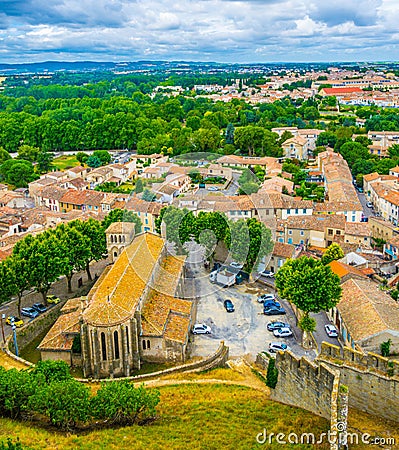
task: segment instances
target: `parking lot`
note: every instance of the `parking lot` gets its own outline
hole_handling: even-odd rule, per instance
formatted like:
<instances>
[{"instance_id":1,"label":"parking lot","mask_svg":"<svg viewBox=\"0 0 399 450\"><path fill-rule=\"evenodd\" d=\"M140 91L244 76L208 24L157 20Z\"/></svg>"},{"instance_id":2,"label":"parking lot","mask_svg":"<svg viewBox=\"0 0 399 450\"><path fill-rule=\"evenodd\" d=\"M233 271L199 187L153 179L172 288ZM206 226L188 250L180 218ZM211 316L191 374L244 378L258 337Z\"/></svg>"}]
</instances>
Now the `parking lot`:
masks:
<instances>
[{"instance_id":1,"label":"parking lot","mask_svg":"<svg viewBox=\"0 0 399 450\"><path fill-rule=\"evenodd\" d=\"M257 353L267 350L270 342L282 341L289 345L295 354L313 356L313 352L306 352L297 342L296 337L300 338L299 332L295 325L296 319L288 304L279 300L286 311L286 315L267 316L263 315L263 304L257 301L258 293L249 292L246 285L235 286L224 288L210 282L208 273L202 269L197 269L195 276L195 282L196 292L200 292L201 296L198 303L197 316L197 323L204 323L212 328L211 335L195 335L192 350L192 356L198 356L205 357L215 352L222 339L229 348L231 357L247 355L254 359ZM278 320L289 323L294 333L293 337L281 339L275 337L266 328L268 322ZM225 309L223 303L225 299L230 299L235 307L235 311L229 314ZM267 293L267 289L260 288L260 293Z\"/></svg>"}]
</instances>

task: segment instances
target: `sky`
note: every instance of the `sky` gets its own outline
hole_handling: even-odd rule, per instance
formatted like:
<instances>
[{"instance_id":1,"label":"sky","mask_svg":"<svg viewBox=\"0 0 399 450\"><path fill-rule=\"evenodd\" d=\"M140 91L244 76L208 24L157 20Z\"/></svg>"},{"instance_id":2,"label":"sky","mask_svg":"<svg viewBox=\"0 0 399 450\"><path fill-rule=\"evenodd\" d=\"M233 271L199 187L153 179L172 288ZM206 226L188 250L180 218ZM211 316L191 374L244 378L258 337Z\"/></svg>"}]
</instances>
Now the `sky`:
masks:
<instances>
[{"instance_id":1,"label":"sky","mask_svg":"<svg viewBox=\"0 0 399 450\"><path fill-rule=\"evenodd\" d=\"M261 62L358 61L399 60L399 0L146 0L0 0L0 63L22 63L52 60L67 61L106 61L173 60L231 62L246 63Z\"/></svg>"}]
</instances>

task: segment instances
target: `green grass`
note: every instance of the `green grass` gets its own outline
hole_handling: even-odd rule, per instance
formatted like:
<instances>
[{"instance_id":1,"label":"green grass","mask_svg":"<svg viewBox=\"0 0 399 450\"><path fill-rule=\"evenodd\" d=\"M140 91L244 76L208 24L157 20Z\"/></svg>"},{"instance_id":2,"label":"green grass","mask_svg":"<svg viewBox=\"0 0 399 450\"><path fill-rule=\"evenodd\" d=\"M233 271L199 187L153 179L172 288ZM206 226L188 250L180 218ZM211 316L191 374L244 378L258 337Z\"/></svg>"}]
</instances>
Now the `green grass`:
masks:
<instances>
[{"instance_id":1,"label":"green grass","mask_svg":"<svg viewBox=\"0 0 399 450\"><path fill-rule=\"evenodd\" d=\"M80 164L75 155L64 155L57 158L55 158L52 164L55 167L59 170L66 170L73 167L79 166Z\"/></svg>"},{"instance_id":2,"label":"green grass","mask_svg":"<svg viewBox=\"0 0 399 450\"><path fill-rule=\"evenodd\" d=\"M19 438L23 445L36 450L45 448L52 449L110 450L117 449L150 450L170 450L193 449L216 450L223 449L246 450L266 448L277 449L281 448L280 444L261 445L256 442L256 436L266 428L268 433L312 432L319 433L328 431L328 421L305 411L270 401L257 391L243 387L218 384L198 385L169 386L161 388L161 401L158 407L158 419L147 425L98 430L84 433L66 434L28 422L18 422L7 419L0 419L0 442L8 437ZM284 448L311 449L311 445L284 445ZM321 450L329 447L318 446Z\"/></svg>"}]
</instances>

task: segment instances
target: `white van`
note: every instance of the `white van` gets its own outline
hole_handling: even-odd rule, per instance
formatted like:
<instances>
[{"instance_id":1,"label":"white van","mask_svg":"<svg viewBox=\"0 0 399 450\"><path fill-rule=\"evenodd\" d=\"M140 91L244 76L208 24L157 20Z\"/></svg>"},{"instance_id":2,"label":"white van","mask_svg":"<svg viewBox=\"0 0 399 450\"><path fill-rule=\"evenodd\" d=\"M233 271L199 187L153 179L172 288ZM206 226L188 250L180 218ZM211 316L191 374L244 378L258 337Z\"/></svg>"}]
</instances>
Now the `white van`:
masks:
<instances>
[{"instance_id":1,"label":"white van","mask_svg":"<svg viewBox=\"0 0 399 450\"><path fill-rule=\"evenodd\" d=\"M215 283L217 279L217 275L218 271L216 269L215 271L211 272L209 276L210 282Z\"/></svg>"}]
</instances>

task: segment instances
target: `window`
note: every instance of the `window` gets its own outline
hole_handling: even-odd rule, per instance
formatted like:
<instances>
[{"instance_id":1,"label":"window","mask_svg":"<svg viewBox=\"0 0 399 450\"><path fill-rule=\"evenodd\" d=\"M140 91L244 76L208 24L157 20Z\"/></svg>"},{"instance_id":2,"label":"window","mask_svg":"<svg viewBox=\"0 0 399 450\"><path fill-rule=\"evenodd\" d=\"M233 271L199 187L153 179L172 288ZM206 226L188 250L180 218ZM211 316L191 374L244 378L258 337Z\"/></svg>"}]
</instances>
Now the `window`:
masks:
<instances>
[{"instance_id":1,"label":"window","mask_svg":"<svg viewBox=\"0 0 399 450\"><path fill-rule=\"evenodd\" d=\"M339 230L337 230L336 233L336 235L341 235L341 231Z\"/></svg>"},{"instance_id":2,"label":"window","mask_svg":"<svg viewBox=\"0 0 399 450\"><path fill-rule=\"evenodd\" d=\"M332 229L328 229L328 234L329 236L333 235L333 230Z\"/></svg>"},{"instance_id":3,"label":"window","mask_svg":"<svg viewBox=\"0 0 399 450\"><path fill-rule=\"evenodd\" d=\"M147 349L150 350L151 349L150 340L147 340Z\"/></svg>"},{"instance_id":4,"label":"window","mask_svg":"<svg viewBox=\"0 0 399 450\"><path fill-rule=\"evenodd\" d=\"M293 244L293 239L291 238L288 239L288 244Z\"/></svg>"},{"instance_id":5,"label":"window","mask_svg":"<svg viewBox=\"0 0 399 450\"><path fill-rule=\"evenodd\" d=\"M143 350L146 350L146 342L144 339L142 342Z\"/></svg>"},{"instance_id":6,"label":"window","mask_svg":"<svg viewBox=\"0 0 399 450\"><path fill-rule=\"evenodd\" d=\"M130 354L130 348L129 333L129 329L127 325L126 328L126 341L127 349L127 353Z\"/></svg>"},{"instance_id":7,"label":"window","mask_svg":"<svg viewBox=\"0 0 399 450\"><path fill-rule=\"evenodd\" d=\"M104 361L108 360L107 359L106 341L105 337L105 333L103 331L100 336L101 340L102 359Z\"/></svg>"},{"instance_id":8,"label":"window","mask_svg":"<svg viewBox=\"0 0 399 450\"><path fill-rule=\"evenodd\" d=\"M288 233L290 235L292 235L292 230L289 230Z\"/></svg>"},{"instance_id":9,"label":"window","mask_svg":"<svg viewBox=\"0 0 399 450\"><path fill-rule=\"evenodd\" d=\"M291 212L291 210L289 209L287 209L287 214L290 214Z\"/></svg>"},{"instance_id":10,"label":"window","mask_svg":"<svg viewBox=\"0 0 399 450\"><path fill-rule=\"evenodd\" d=\"M115 359L119 359L120 358L119 345L119 340L118 331L114 331L114 355Z\"/></svg>"},{"instance_id":11,"label":"window","mask_svg":"<svg viewBox=\"0 0 399 450\"><path fill-rule=\"evenodd\" d=\"M304 232L302 229L300 232L300 236L304 236Z\"/></svg>"},{"instance_id":12,"label":"window","mask_svg":"<svg viewBox=\"0 0 399 450\"><path fill-rule=\"evenodd\" d=\"M306 209L303 209L303 214L306 214Z\"/></svg>"},{"instance_id":13,"label":"window","mask_svg":"<svg viewBox=\"0 0 399 450\"><path fill-rule=\"evenodd\" d=\"M298 214L299 211L297 207L295 210L295 214Z\"/></svg>"},{"instance_id":14,"label":"window","mask_svg":"<svg viewBox=\"0 0 399 450\"><path fill-rule=\"evenodd\" d=\"M280 243L284 243L284 239L283 238L279 238L278 240Z\"/></svg>"},{"instance_id":15,"label":"window","mask_svg":"<svg viewBox=\"0 0 399 450\"><path fill-rule=\"evenodd\" d=\"M304 244L304 240L300 240L300 244L303 245Z\"/></svg>"}]
</instances>

